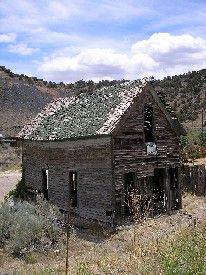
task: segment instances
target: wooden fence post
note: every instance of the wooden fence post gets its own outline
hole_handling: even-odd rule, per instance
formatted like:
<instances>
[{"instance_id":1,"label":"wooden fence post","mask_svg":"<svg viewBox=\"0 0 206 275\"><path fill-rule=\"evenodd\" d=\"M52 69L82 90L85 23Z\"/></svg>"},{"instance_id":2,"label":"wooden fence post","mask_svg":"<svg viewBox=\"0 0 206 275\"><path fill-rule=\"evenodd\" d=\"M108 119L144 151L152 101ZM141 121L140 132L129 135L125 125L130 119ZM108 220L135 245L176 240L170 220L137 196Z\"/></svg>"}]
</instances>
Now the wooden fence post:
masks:
<instances>
[{"instance_id":1,"label":"wooden fence post","mask_svg":"<svg viewBox=\"0 0 206 275\"><path fill-rule=\"evenodd\" d=\"M205 196L206 194L206 169L204 163L203 165L185 166L183 172L183 190L192 194L193 195L201 196Z\"/></svg>"},{"instance_id":2,"label":"wooden fence post","mask_svg":"<svg viewBox=\"0 0 206 275\"><path fill-rule=\"evenodd\" d=\"M198 174L197 190L197 191L196 195L199 196L205 196L205 165L199 165Z\"/></svg>"},{"instance_id":3,"label":"wooden fence post","mask_svg":"<svg viewBox=\"0 0 206 275\"><path fill-rule=\"evenodd\" d=\"M190 166L186 166L185 173L185 178L186 188L186 192L191 192L191 171Z\"/></svg>"}]
</instances>

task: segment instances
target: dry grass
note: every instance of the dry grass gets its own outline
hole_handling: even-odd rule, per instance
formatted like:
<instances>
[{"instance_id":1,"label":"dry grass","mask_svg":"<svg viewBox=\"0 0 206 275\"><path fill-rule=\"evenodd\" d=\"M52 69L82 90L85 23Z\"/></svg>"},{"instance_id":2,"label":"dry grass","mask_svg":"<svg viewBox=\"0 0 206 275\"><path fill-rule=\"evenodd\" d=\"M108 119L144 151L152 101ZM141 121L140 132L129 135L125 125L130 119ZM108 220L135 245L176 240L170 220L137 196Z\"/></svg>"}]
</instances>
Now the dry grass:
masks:
<instances>
[{"instance_id":1,"label":"dry grass","mask_svg":"<svg viewBox=\"0 0 206 275\"><path fill-rule=\"evenodd\" d=\"M21 167L21 149L19 148L11 147L7 145L1 146L0 144L0 172L2 172L10 170L10 171L19 170Z\"/></svg>"},{"instance_id":2,"label":"dry grass","mask_svg":"<svg viewBox=\"0 0 206 275\"><path fill-rule=\"evenodd\" d=\"M170 216L165 215L157 217L154 219L149 219L141 225L133 225L120 228L117 233L106 238L100 234L98 237L87 230L77 230L75 235L73 233L69 243L69 274L87 275L92 274L186 274L206 274L205 270L206 250L205 240L206 232L206 219L205 215L206 205L206 199L194 197L187 195L183 199L184 205L182 211L177 212ZM65 274L65 246L58 251L50 251L49 255L35 254L28 254L24 260L18 260L11 257L0 251L0 271L18 271L17 274Z\"/></svg>"},{"instance_id":3,"label":"dry grass","mask_svg":"<svg viewBox=\"0 0 206 275\"><path fill-rule=\"evenodd\" d=\"M206 167L206 158L198 158L200 159L196 159L194 162L194 164L204 164Z\"/></svg>"},{"instance_id":4,"label":"dry grass","mask_svg":"<svg viewBox=\"0 0 206 275\"><path fill-rule=\"evenodd\" d=\"M16 185L21 178L21 171L16 170L14 171L6 171L4 172L0 171L0 203L3 202L4 198L10 191L14 189Z\"/></svg>"}]
</instances>

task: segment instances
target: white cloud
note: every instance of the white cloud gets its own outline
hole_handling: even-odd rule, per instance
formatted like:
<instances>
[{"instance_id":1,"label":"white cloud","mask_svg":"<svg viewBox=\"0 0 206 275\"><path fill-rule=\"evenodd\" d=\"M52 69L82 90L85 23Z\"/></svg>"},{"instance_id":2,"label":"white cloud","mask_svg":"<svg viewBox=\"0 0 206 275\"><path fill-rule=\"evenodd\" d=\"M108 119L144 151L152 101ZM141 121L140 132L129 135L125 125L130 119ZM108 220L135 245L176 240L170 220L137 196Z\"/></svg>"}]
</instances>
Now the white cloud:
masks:
<instances>
[{"instance_id":1,"label":"white cloud","mask_svg":"<svg viewBox=\"0 0 206 275\"><path fill-rule=\"evenodd\" d=\"M0 34L0 43L5 43L14 42L16 38L16 34L12 33L7 33L9 34Z\"/></svg>"},{"instance_id":2,"label":"white cloud","mask_svg":"<svg viewBox=\"0 0 206 275\"><path fill-rule=\"evenodd\" d=\"M83 19L83 20L90 21L97 21L101 22L110 21L116 22L115 21L129 20L131 18L135 17L136 19L147 15L148 16L152 13L151 9L149 5L142 5L142 3L133 0L129 0L121 1L116 0L110 1L112 0L108 0L96 1L90 0L88 1L79 1L78 8L79 6L79 15L84 18Z\"/></svg>"},{"instance_id":3,"label":"white cloud","mask_svg":"<svg viewBox=\"0 0 206 275\"><path fill-rule=\"evenodd\" d=\"M73 56L64 55L58 56L59 55L48 57L39 63L39 71L48 78L61 80L61 77L68 82L80 79L94 79L92 80L108 78L119 79L123 78L132 79L138 78L150 75L157 77L162 77L168 75L186 72L190 70L195 70L200 69L206 66L206 40L202 38L186 34L182 35L172 35L168 33L155 33L146 40L138 41L132 45L130 50L125 53L120 52L116 50L108 48L96 48L86 49Z\"/></svg>"},{"instance_id":4,"label":"white cloud","mask_svg":"<svg viewBox=\"0 0 206 275\"><path fill-rule=\"evenodd\" d=\"M45 59L39 66L39 71L48 75L52 76L53 74L56 75L67 74L68 80L66 81L77 80L81 78L86 79L91 79L95 80L100 79L111 79L118 78L118 75L122 75L120 76L123 77L125 64L129 63L128 55L124 54L118 53L110 49L105 49L96 48L84 50L75 56L71 57L62 56L49 58Z\"/></svg>"},{"instance_id":5,"label":"white cloud","mask_svg":"<svg viewBox=\"0 0 206 275\"><path fill-rule=\"evenodd\" d=\"M59 19L60 20L69 18L75 11L78 8L73 4L71 3L72 1L65 3L64 3L60 1L49 1L47 10L47 14L48 14L57 20Z\"/></svg>"},{"instance_id":6,"label":"white cloud","mask_svg":"<svg viewBox=\"0 0 206 275\"><path fill-rule=\"evenodd\" d=\"M71 33L70 26L75 22L82 23L82 24L90 22L121 22L121 20L127 20L131 18L137 18L142 17L151 13L149 6L144 6L133 0L119 1L115 0L111 1L107 0L96 1L90 0L52 0L36 1L32 0L28 1L24 0L17 0L13 1L0 1L0 8L1 12L0 23L1 28L8 32L26 33L35 28L44 28L48 29L53 28L53 26L61 28L62 24Z\"/></svg>"},{"instance_id":7,"label":"white cloud","mask_svg":"<svg viewBox=\"0 0 206 275\"><path fill-rule=\"evenodd\" d=\"M172 35L168 33L155 33L147 40L139 41L132 46L132 50L135 54L135 52L140 53L138 52L150 54L151 56L166 54L172 51L178 51L182 52L183 51L190 52L194 51L195 53L197 50L206 49L206 40L203 39L199 37L194 37L191 35L186 34L182 35Z\"/></svg>"},{"instance_id":8,"label":"white cloud","mask_svg":"<svg viewBox=\"0 0 206 275\"><path fill-rule=\"evenodd\" d=\"M34 48L28 47L26 44L22 43L18 44L14 44L10 45L9 46L8 48L9 52L18 54L23 55L31 55L35 52L40 50L36 48Z\"/></svg>"},{"instance_id":9,"label":"white cloud","mask_svg":"<svg viewBox=\"0 0 206 275\"><path fill-rule=\"evenodd\" d=\"M106 65L117 66L121 68L124 68L125 64L128 62L128 58L126 54L117 53L117 52L111 49L103 49L97 48L95 49L89 49L85 50L78 55L77 56L76 58L78 63L86 66L91 65Z\"/></svg>"},{"instance_id":10,"label":"white cloud","mask_svg":"<svg viewBox=\"0 0 206 275\"><path fill-rule=\"evenodd\" d=\"M57 46L66 44L66 45L72 41L72 43L81 41L81 39L80 37L76 35L72 35L62 32L53 31L42 27L38 27L40 28L35 28L30 30L29 32L29 36L30 36L32 40L35 40L35 43L42 45L42 44L51 45L57 45Z\"/></svg>"}]
</instances>

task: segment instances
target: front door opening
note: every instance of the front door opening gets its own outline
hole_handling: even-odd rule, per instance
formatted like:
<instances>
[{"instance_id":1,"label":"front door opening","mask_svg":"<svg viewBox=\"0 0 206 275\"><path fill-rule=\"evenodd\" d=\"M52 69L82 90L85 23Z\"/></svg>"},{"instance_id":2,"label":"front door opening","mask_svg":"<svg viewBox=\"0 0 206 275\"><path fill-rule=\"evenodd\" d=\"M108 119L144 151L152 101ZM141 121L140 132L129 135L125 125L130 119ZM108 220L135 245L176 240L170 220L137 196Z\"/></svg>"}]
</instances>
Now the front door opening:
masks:
<instances>
[{"instance_id":1,"label":"front door opening","mask_svg":"<svg viewBox=\"0 0 206 275\"><path fill-rule=\"evenodd\" d=\"M48 186L49 188L48 184L49 186L48 177L48 169L43 169L42 172L43 183L42 186L42 192L45 199L48 199Z\"/></svg>"},{"instance_id":2,"label":"front door opening","mask_svg":"<svg viewBox=\"0 0 206 275\"><path fill-rule=\"evenodd\" d=\"M128 216L132 215L132 210L133 204L132 206L133 201L132 201L134 193L135 193L135 174L134 172L124 173L124 179L125 197L125 201L124 205L125 211L125 215Z\"/></svg>"},{"instance_id":3,"label":"front door opening","mask_svg":"<svg viewBox=\"0 0 206 275\"><path fill-rule=\"evenodd\" d=\"M69 178L70 194L70 202L72 207L77 207L77 173L75 172L70 172L69 174Z\"/></svg>"},{"instance_id":4,"label":"front door opening","mask_svg":"<svg viewBox=\"0 0 206 275\"><path fill-rule=\"evenodd\" d=\"M165 172L163 168L155 168L154 170L154 174L153 191L153 200L154 212L160 213L161 212L164 210L164 194L165 196L164 187L164 180Z\"/></svg>"}]
</instances>

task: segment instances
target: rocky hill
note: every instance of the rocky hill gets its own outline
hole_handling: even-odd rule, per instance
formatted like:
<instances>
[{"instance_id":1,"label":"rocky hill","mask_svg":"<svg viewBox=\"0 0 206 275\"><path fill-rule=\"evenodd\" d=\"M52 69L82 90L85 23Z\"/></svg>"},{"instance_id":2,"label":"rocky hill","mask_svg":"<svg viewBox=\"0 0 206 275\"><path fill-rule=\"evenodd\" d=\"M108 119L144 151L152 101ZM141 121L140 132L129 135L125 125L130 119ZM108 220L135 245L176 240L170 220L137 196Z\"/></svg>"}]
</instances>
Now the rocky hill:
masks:
<instances>
[{"instance_id":1,"label":"rocky hill","mask_svg":"<svg viewBox=\"0 0 206 275\"><path fill-rule=\"evenodd\" d=\"M12 73L8 70L3 67L0 67L0 129L0 133L3 133L4 135L11 136L15 135L29 119L36 115L46 104L57 97L66 96L66 91L57 88L55 89L48 87L41 81L34 79L21 75L17 75Z\"/></svg>"},{"instance_id":2,"label":"rocky hill","mask_svg":"<svg viewBox=\"0 0 206 275\"><path fill-rule=\"evenodd\" d=\"M44 81L43 79L39 79L35 77L29 77L25 75L21 74L22 75L15 74L1 65L0 70L0 133L3 133L4 136L15 136L25 124L31 119L39 112L43 109L46 104L56 99L56 98L70 96L76 93L89 90L92 91L101 86L109 85L114 84L119 81L113 81L112 83L108 81L102 81L97 84L96 85L93 81L85 82L81 80L73 84L64 84L63 82L57 83Z\"/></svg>"},{"instance_id":3,"label":"rocky hill","mask_svg":"<svg viewBox=\"0 0 206 275\"><path fill-rule=\"evenodd\" d=\"M103 86L114 85L118 83L125 82L126 80L119 81L115 80L111 81L105 80L95 83L91 81L86 82L81 80L71 84L49 82L33 77L29 77L25 75L14 74L3 66L0 66L0 133L6 136L15 136L23 126L26 123L31 119L48 103L60 97L70 96L74 94L86 91L93 92L98 88ZM195 127L199 129L201 126L201 115L202 109L206 110L206 69L195 72L189 72L189 73L177 76L167 77L162 80L154 80L153 85L155 89L165 102L170 111L174 111L181 121L184 122L187 128Z\"/></svg>"},{"instance_id":4,"label":"rocky hill","mask_svg":"<svg viewBox=\"0 0 206 275\"><path fill-rule=\"evenodd\" d=\"M172 111L174 111L180 121L184 124L187 129L200 129L202 125L202 114L203 112L204 125L205 127L206 117L206 69L198 71L193 71L182 75L168 76L161 80L156 80L153 84L156 90Z\"/></svg>"}]
</instances>

